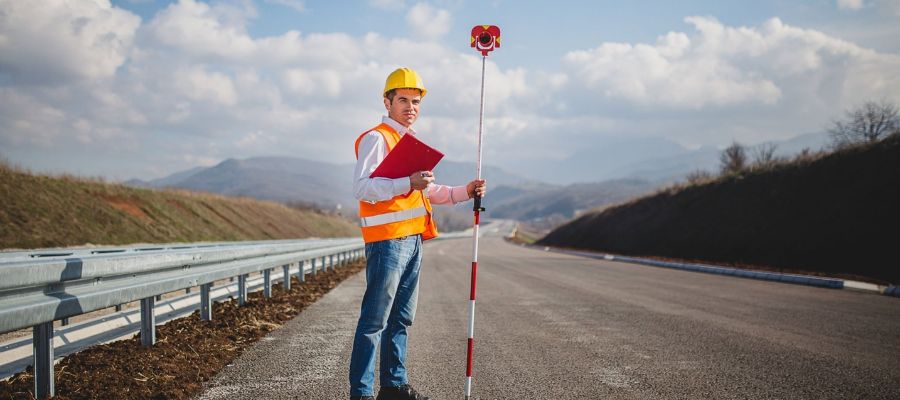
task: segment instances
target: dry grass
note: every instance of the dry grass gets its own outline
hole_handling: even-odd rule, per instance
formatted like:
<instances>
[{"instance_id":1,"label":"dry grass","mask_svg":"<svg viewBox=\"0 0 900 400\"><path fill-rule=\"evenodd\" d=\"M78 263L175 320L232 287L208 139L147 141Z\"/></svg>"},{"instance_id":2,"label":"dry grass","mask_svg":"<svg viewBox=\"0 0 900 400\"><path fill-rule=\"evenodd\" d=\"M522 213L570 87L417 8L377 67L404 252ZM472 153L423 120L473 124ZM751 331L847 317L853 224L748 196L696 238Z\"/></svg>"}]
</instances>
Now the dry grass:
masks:
<instances>
[{"instance_id":1,"label":"dry grass","mask_svg":"<svg viewBox=\"0 0 900 400\"><path fill-rule=\"evenodd\" d=\"M57 176L34 174L16 166L0 162L0 227L0 248L35 248L95 244L116 245L134 243L285 239L291 238L353 236L359 231L346 219L309 210L291 208L278 203L179 190L154 190L128 187L94 178L82 178L69 175Z\"/></svg>"}]
</instances>

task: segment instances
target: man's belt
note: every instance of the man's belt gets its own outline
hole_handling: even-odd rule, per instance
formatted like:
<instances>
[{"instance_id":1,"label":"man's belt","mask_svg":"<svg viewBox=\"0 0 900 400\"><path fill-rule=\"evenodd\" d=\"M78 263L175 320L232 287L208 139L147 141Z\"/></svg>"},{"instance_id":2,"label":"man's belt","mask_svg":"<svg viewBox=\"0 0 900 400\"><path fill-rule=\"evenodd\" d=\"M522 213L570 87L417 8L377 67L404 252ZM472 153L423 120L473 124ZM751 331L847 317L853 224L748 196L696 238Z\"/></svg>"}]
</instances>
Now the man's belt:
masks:
<instances>
[{"instance_id":1,"label":"man's belt","mask_svg":"<svg viewBox=\"0 0 900 400\"><path fill-rule=\"evenodd\" d=\"M360 227L368 227L381 225L404 221L427 215L427 211L425 207L419 207L415 208L360 218Z\"/></svg>"}]
</instances>

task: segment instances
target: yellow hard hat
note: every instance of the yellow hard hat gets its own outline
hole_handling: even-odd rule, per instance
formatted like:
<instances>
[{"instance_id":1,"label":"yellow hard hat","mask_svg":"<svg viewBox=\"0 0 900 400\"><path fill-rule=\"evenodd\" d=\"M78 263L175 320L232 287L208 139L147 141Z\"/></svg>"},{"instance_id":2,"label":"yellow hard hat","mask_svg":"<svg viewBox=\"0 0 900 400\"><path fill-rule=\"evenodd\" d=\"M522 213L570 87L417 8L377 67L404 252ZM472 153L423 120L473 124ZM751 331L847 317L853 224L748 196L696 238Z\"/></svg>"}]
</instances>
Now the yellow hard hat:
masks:
<instances>
[{"instance_id":1,"label":"yellow hard hat","mask_svg":"<svg viewBox=\"0 0 900 400\"><path fill-rule=\"evenodd\" d=\"M421 96L424 97L427 92L420 77L413 69L404 67L395 70L386 79L383 95L384 95L391 90L404 88L417 89L421 91Z\"/></svg>"}]
</instances>

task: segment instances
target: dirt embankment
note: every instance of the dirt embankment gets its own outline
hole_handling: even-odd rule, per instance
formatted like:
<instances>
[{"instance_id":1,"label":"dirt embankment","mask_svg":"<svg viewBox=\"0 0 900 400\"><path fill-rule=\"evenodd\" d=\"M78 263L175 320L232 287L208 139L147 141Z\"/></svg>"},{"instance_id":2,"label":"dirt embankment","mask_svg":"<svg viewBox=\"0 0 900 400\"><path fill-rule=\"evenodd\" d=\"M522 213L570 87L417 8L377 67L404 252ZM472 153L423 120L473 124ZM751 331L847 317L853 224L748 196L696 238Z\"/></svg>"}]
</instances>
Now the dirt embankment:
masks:
<instances>
[{"instance_id":1,"label":"dirt embankment","mask_svg":"<svg viewBox=\"0 0 900 400\"><path fill-rule=\"evenodd\" d=\"M358 229L349 221L338 216L324 214L311 209L298 209L271 202L176 190L155 190L134 188L73 177L55 177L31 174L0 164L0 248L33 248L93 244L116 245L132 243L219 241L284 239L311 237L337 237L358 235Z\"/></svg>"},{"instance_id":2,"label":"dirt embankment","mask_svg":"<svg viewBox=\"0 0 900 400\"><path fill-rule=\"evenodd\" d=\"M900 135L895 135L879 143L843 150L820 158L780 165L768 170L729 176L707 183L663 191L622 205L587 214L555 230L539 241L539 244L604 251L622 254L700 260L730 264L758 265L793 271L807 271L847 277L867 277L883 283L900 283L900 270L896 257L897 240L900 227Z\"/></svg>"}]
</instances>

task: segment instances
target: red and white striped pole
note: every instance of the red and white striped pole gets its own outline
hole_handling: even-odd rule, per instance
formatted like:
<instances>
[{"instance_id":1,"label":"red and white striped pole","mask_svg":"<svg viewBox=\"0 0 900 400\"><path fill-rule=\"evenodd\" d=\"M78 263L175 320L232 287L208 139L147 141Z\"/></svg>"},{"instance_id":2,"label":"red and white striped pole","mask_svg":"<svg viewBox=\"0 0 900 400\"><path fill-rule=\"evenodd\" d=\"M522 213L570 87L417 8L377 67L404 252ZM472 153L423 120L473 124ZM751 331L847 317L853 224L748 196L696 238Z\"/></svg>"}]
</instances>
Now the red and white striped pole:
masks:
<instances>
[{"instance_id":1,"label":"red and white striped pole","mask_svg":"<svg viewBox=\"0 0 900 400\"><path fill-rule=\"evenodd\" d=\"M473 369L474 332L474 320L476 293L478 248L480 213L485 210L481 204L481 197L476 195L474 201L473 251L472 256L469 311L469 318L467 348L466 381L465 386L465 399L469 400L471 396ZM479 124L478 150L476 168L476 179L481 180L483 124L484 112L485 70L487 53L500 46L500 31L498 27L487 25L480 25L473 28L470 45L482 52L482 67Z\"/></svg>"}]
</instances>

